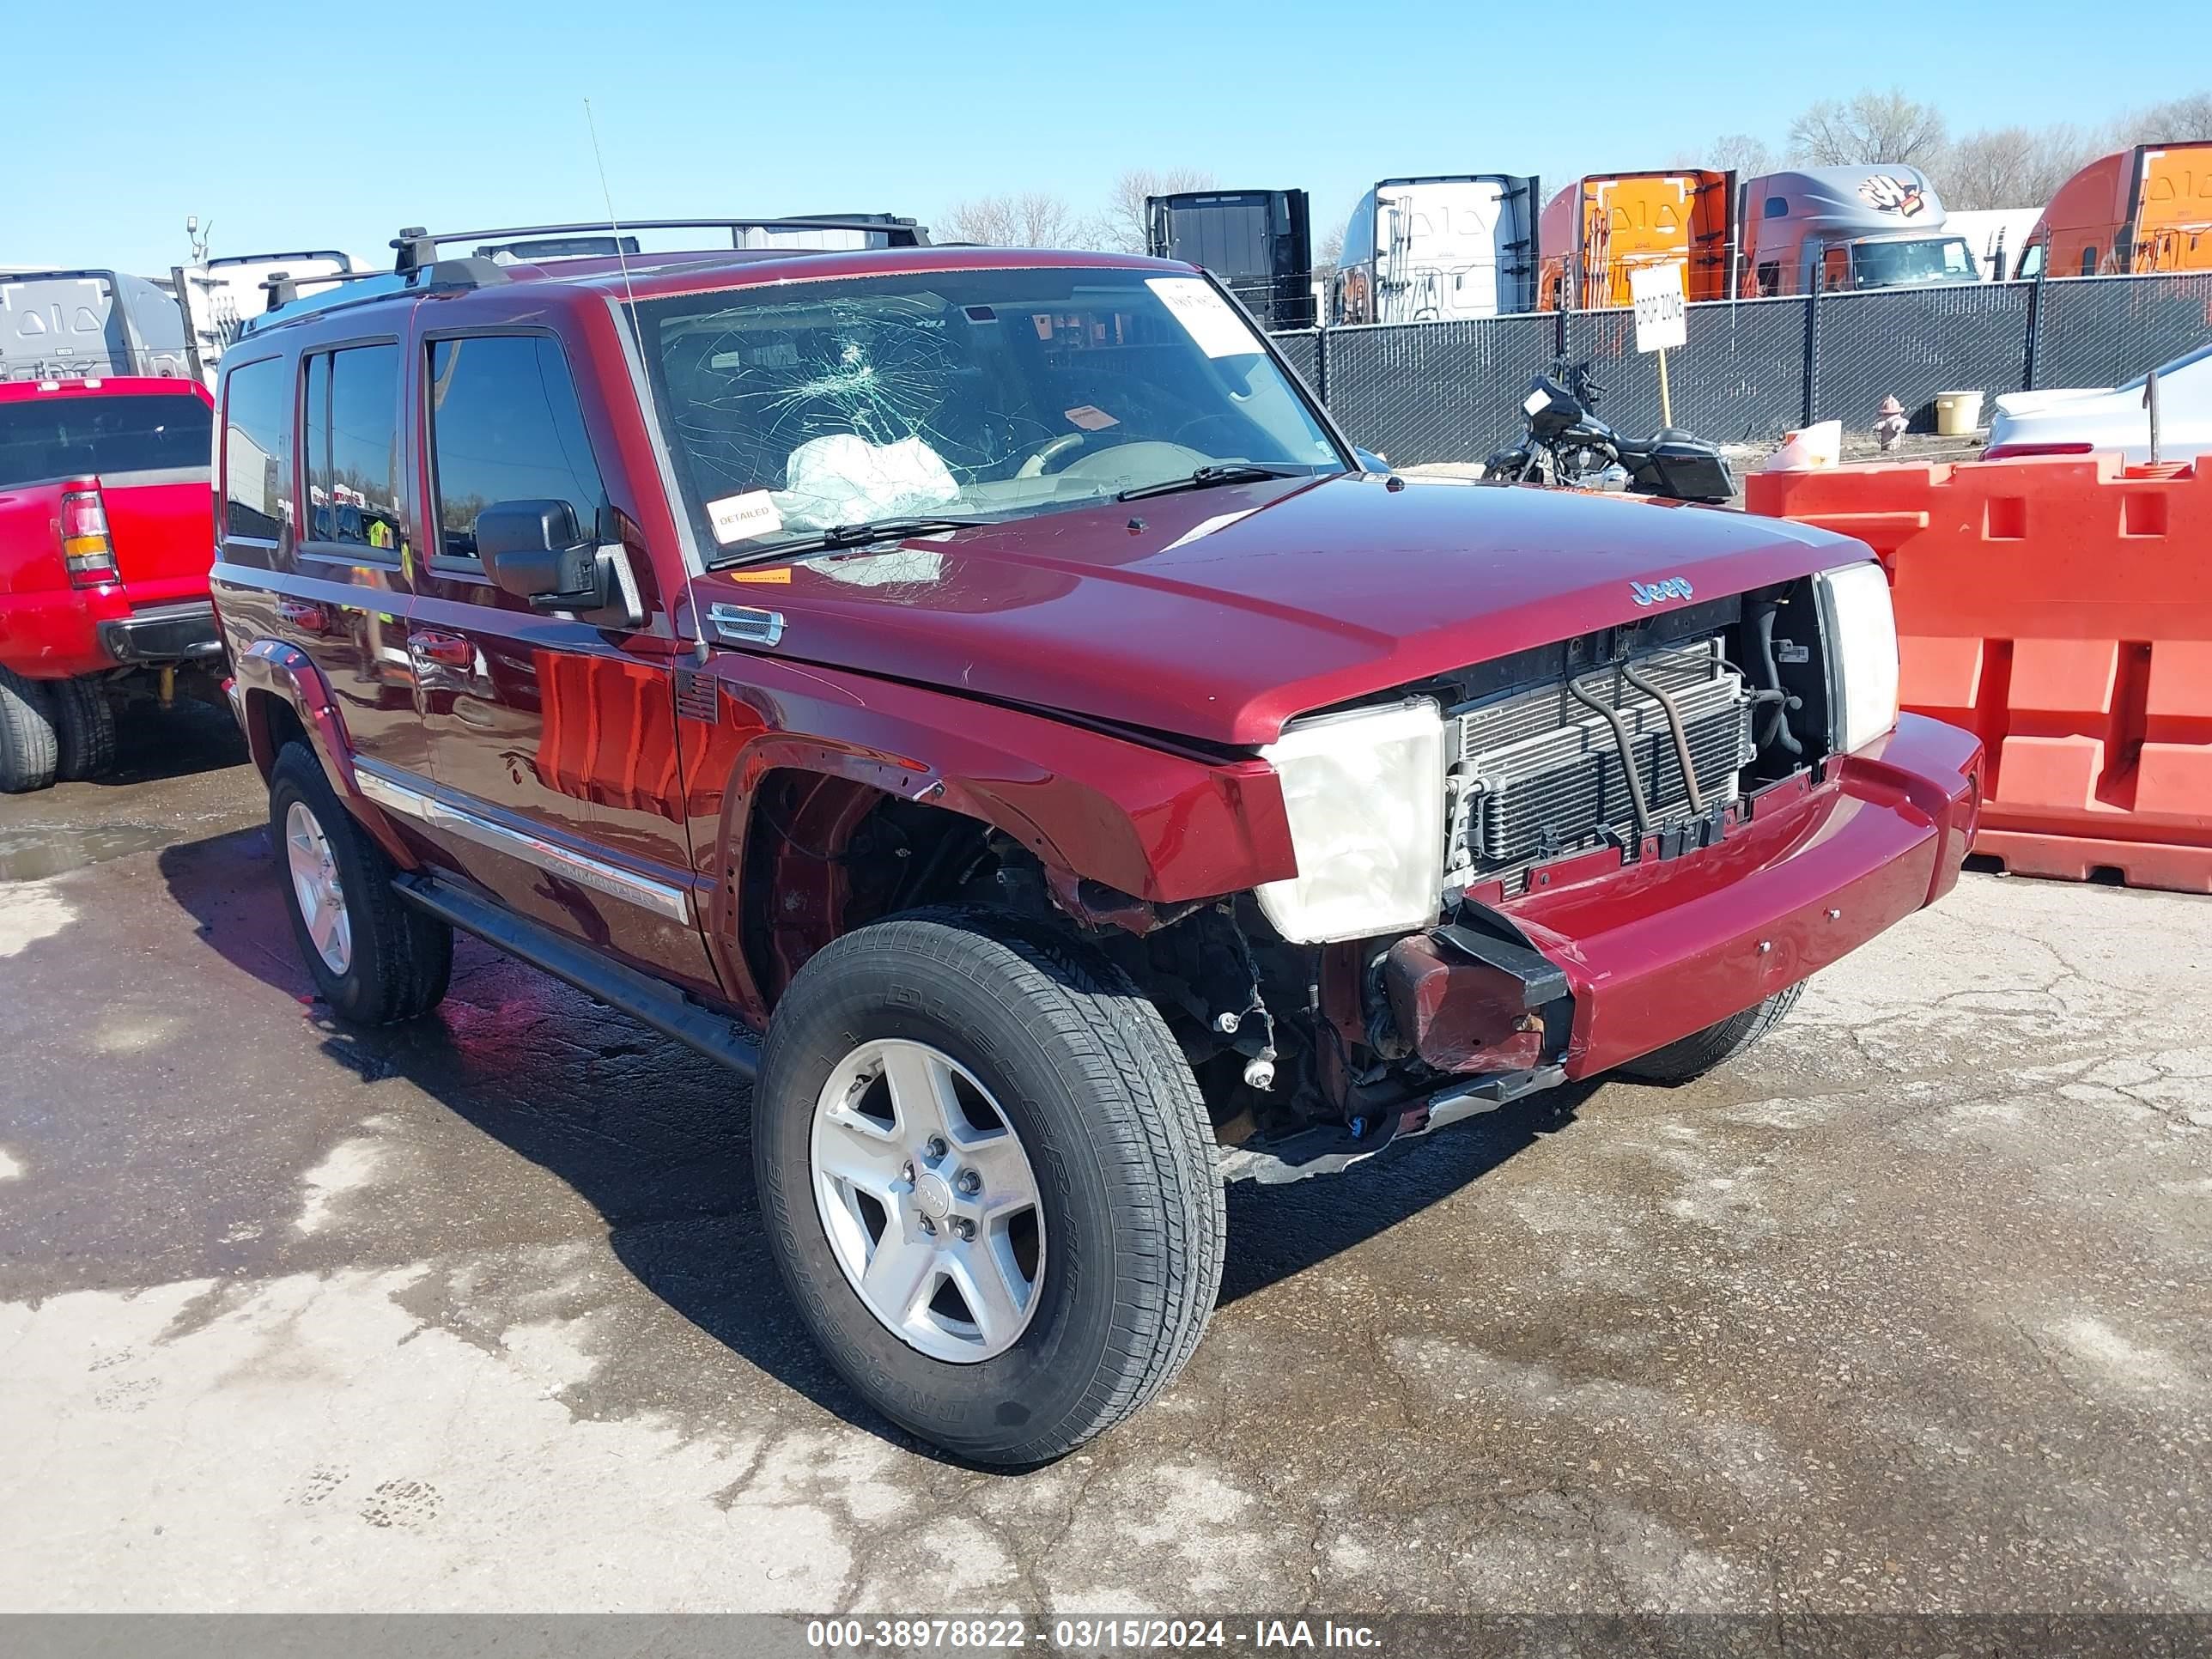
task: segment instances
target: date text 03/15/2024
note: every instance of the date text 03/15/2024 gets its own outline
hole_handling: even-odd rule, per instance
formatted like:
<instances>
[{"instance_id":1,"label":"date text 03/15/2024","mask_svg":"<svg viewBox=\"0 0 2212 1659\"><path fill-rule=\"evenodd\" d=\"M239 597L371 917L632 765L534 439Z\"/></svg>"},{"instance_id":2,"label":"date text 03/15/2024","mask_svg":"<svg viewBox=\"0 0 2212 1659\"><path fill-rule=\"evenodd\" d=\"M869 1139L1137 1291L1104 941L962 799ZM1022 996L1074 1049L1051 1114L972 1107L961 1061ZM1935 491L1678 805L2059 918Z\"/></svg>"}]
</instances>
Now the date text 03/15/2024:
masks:
<instances>
[{"instance_id":1,"label":"date text 03/15/2024","mask_svg":"<svg viewBox=\"0 0 2212 1659\"><path fill-rule=\"evenodd\" d=\"M851 1618L809 1620L805 1632L808 1646L833 1652L1004 1650L1035 1646L1072 1654L1243 1647L1256 1650L1332 1649L1372 1651L1381 1648L1381 1634L1370 1626L1324 1620L1255 1619L1242 1624L1219 1619L1059 1619L1048 1624L1017 1618L908 1618L870 1620Z\"/></svg>"}]
</instances>

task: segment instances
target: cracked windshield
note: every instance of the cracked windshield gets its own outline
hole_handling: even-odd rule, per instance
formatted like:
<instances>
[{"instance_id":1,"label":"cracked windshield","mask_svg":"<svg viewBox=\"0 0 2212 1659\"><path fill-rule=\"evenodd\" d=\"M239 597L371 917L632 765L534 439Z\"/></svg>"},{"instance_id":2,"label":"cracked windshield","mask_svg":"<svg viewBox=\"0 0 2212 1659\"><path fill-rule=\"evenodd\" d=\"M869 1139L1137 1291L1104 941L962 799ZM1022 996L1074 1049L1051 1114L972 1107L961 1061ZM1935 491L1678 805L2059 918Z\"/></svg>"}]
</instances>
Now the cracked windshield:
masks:
<instances>
[{"instance_id":1,"label":"cracked windshield","mask_svg":"<svg viewBox=\"0 0 2212 1659\"><path fill-rule=\"evenodd\" d=\"M1095 502L1152 486L1237 480L1247 467L1293 477L1343 471L1348 463L1243 319L1202 279L1133 270L1011 270L933 273L721 292L644 302L636 307L645 351L692 519L710 564L744 561L819 540L826 531L918 516L1000 521Z\"/></svg>"}]
</instances>

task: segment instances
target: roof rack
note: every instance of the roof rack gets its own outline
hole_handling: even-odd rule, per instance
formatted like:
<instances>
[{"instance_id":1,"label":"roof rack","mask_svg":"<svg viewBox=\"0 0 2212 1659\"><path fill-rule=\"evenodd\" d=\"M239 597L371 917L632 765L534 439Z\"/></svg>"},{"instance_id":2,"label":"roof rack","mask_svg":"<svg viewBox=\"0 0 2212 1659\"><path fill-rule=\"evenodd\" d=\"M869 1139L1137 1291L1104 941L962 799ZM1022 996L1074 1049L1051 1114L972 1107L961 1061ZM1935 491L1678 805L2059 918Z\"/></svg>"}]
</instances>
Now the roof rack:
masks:
<instances>
[{"instance_id":1,"label":"roof rack","mask_svg":"<svg viewBox=\"0 0 2212 1659\"><path fill-rule=\"evenodd\" d=\"M471 258L435 261L424 266L389 272L355 272L308 276L295 280L283 272L275 272L260 285L272 296L270 310L241 324L238 337L241 338L308 317L405 293L478 288L509 283L508 273L490 260ZM302 298L297 295L298 282L335 284L330 291Z\"/></svg>"},{"instance_id":2,"label":"roof rack","mask_svg":"<svg viewBox=\"0 0 2212 1659\"><path fill-rule=\"evenodd\" d=\"M863 213L842 215L801 215L766 217L650 219L501 227L432 234L418 226L404 229L392 244L396 252L395 270L404 272L435 262L438 246L451 243L493 241L526 237L624 234L641 230L711 229L728 231L732 250L743 250L742 233L747 230L798 231L841 230L884 235L888 246L928 246L928 231L915 220L892 215Z\"/></svg>"}]
</instances>

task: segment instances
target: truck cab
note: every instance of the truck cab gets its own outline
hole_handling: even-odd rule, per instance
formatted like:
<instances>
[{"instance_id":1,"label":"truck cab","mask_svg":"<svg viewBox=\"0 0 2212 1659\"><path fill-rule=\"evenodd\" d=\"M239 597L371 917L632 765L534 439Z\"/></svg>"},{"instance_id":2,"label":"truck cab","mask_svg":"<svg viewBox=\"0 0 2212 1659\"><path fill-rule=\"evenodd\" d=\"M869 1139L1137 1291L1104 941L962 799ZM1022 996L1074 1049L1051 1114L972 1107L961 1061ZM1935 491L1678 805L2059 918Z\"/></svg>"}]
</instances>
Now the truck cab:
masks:
<instances>
[{"instance_id":1,"label":"truck cab","mask_svg":"<svg viewBox=\"0 0 2212 1659\"><path fill-rule=\"evenodd\" d=\"M1975 252L1964 237L1944 234L1945 212L1933 185L1921 170L1901 163L1798 169L1760 175L1742 185L1741 216L1746 295L1771 295L1978 281L1981 276Z\"/></svg>"},{"instance_id":2,"label":"truck cab","mask_svg":"<svg viewBox=\"0 0 2212 1659\"><path fill-rule=\"evenodd\" d=\"M1332 319L1338 323L1390 323L1470 319L1522 313L1534 309L1539 253L1536 220L1540 184L1534 176L1481 174L1408 177L1381 180L1360 198L1346 226L1332 301Z\"/></svg>"},{"instance_id":3,"label":"truck cab","mask_svg":"<svg viewBox=\"0 0 2212 1659\"><path fill-rule=\"evenodd\" d=\"M1696 301L1728 298L1735 220L1735 173L1711 170L1675 170L1587 176L1558 192L1542 212L1540 239L1544 250L1540 306L1550 310L1566 303L1583 309L1630 305L1632 270L1671 262L1682 269L1685 299Z\"/></svg>"},{"instance_id":4,"label":"truck cab","mask_svg":"<svg viewBox=\"0 0 2212 1659\"><path fill-rule=\"evenodd\" d=\"M2027 238L2014 273L2025 279L2212 269L2212 140L2160 145L2138 145L2100 158L2082 167L2056 192Z\"/></svg>"}]
</instances>

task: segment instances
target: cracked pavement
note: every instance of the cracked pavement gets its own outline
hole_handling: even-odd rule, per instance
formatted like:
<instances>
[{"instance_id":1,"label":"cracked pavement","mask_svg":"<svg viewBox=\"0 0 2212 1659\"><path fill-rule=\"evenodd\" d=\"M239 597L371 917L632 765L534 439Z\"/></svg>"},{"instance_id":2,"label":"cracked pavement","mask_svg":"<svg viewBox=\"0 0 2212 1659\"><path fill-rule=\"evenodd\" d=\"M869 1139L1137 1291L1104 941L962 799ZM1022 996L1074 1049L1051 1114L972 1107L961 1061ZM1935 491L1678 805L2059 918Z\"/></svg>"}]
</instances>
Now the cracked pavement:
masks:
<instances>
[{"instance_id":1,"label":"cracked pavement","mask_svg":"<svg viewBox=\"0 0 2212 1659\"><path fill-rule=\"evenodd\" d=\"M744 1091L720 1071L534 973L468 944L441 1014L407 1031L345 1032L305 1000L250 774L218 715L192 715L130 757L124 781L0 803L0 1605L14 1609L983 1611L2087 1612L2212 1609L2212 901L1969 875L1952 897L1816 979L1795 1016L1734 1069L1676 1091L1616 1084L1529 1100L1329 1181L1234 1192L1223 1305L1190 1370L1148 1413L1054 1467L1018 1478L967 1471L927 1455L865 1412L814 1355L775 1282L750 1194Z\"/></svg>"}]
</instances>

